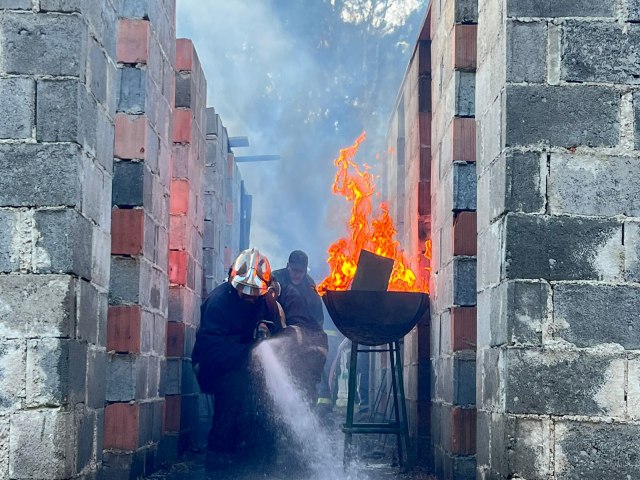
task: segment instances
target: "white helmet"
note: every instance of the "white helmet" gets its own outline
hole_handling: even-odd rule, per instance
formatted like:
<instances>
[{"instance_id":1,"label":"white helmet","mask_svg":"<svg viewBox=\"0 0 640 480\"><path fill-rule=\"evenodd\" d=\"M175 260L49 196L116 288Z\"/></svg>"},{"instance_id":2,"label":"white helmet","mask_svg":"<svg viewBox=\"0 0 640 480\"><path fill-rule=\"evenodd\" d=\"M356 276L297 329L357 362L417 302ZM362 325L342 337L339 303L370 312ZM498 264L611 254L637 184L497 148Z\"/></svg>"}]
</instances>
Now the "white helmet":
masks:
<instances>
[{"instance_id":1,"label":"white helmet","mask_svg":"<svg viewBox=\"0 0 640 480\"><path fill-rule=\"evenodd\" d=\"M237 291L246 295L255 296L261 296L267 293L271 280L271 268L268 259L264 256L255 247L241 252L236 259L233 264L229 278L230 283Z\"/></svg>"}]
</instances>

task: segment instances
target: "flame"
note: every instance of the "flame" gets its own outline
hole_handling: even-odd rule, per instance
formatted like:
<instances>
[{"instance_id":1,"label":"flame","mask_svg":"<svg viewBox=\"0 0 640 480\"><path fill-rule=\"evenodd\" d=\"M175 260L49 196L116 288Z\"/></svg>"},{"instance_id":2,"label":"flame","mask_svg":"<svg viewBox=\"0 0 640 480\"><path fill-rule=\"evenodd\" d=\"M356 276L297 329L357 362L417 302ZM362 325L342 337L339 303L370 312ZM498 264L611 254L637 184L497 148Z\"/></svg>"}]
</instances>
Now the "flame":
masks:
<instances>
[{"instance_id":1,"label":"flame","mask_svg":"<svg viewBox=\"0 0 640 480\"><path fill-rule=\"evenodd\" d=\"M419 277L412 271L399 243L395 238L397 232L387 204L381 202L378 216L372 219L372 197L376 194L374 177L367 166L360 168L353 160L361 144L367 138L364 131L350 147L341 149L338 157L334 161L337 171L332 188L334 194L344 196L347 201L351 203L351 216L348 224L350 237L339 239L329 247L327 263L330 267L330 273L318 287L319 294L324 294L326 290L348 290L355 275L360 251L364 249L379 255L395 260L388 288L391 291L428 292L428 280L430 268L428 264L431 257L431 240L425 242L425 251L420 257L419 264L427 263Z\"/></svg>"}]
</instances>

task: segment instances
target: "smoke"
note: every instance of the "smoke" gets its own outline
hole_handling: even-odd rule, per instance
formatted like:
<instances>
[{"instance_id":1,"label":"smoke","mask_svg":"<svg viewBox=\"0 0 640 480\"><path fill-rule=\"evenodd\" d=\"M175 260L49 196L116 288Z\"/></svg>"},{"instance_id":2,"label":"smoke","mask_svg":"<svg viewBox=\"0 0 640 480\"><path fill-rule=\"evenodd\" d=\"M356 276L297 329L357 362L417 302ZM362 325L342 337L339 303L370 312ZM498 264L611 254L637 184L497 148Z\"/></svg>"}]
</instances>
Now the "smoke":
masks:
<instances>
[{"instance_id":1,"label":"smoke","mask_svg":"<svg viewBox=\"0 0 640 480\"><path fill-rule=\"evenodd\" d=\"M248 191L254 196L250 244L259 248L269 257L273 268L284 267L290 250L303 249L309 254L312 276L319 282L326 274L326 250L332 242L346 233L349 208L345 201L330 194L334 173L333 161L340 149L349 145L365 129L369 136L357 159L361 163L375 163L375 154L383 150L388 120L426 10L426 0L233 0L177 0L177 35L193 40L208 80L208 105L215 106L231 136L248 135L252 147L234 149L236 155L280 154L283 159L277 162L241 164L240 169Z\"/></svg>"}]
</instances>

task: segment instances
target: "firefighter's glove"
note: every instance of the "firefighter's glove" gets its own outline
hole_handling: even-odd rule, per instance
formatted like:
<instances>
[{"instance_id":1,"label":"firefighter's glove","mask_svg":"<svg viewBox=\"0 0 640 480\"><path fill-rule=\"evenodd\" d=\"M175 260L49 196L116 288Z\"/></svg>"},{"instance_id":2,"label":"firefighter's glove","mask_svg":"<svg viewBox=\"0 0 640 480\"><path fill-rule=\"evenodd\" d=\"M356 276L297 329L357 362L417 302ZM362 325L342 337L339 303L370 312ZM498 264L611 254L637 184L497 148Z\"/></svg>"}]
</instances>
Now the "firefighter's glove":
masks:
<instances>
[{"instance_id":1,"label":"firefighter's glove","mask_svg":"<svg viewBox=\"0 0 640 480\"><path fill-rule=\"evenodd\" d=\"M260 342L267 339L271 336L271 332L275 327L272 322L268 321L260 321L254 331L254 338L256 342Z\"/></svg>"}]
</instances>

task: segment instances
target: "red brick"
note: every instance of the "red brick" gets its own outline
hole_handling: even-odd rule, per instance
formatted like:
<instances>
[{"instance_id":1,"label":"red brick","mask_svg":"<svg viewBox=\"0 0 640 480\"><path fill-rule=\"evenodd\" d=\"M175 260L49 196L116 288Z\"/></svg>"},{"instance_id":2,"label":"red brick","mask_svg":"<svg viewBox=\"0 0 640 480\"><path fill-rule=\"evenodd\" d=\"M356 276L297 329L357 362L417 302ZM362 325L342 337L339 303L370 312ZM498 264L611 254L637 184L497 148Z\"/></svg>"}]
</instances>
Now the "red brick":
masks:
<instances>
[{"instance_id":1,"label":"red brick","mask_svg":"<svg viewBox=\"0 0 640 480\"><path fill-rule=\"evenodd\" d=\"M453 231L453 255L475 256L477 253L477 214L473 211L461 212L454 218Z\"/></svg>"},{"instance_id":2,"label":"red brick","mask_svg":"<svg viewBox=\"0 0 640 480\"><path fill-rule=\"evenodd\" d=\"M418 215L429 215L431 208L431 184L430 180L420 180L418 183Z\"/></svg>"},{"instance_id":3,"label":"red brick","mask_svg":"<svg viewBox=\"0 0 640 480\"><path fill-rule=\"evenodd\" d=\"M457 407L453 407L451 411L451 429L452 433L451 446L451 450L453 454L466 455L471 455L476 453L476 409L465 409Z\"/></svg>"},{"instance_id":4,"label":"red brick","mask_svg":"<svg viewBox=\"0 0 640 480\"><path fill-rule=\"evenodd\" d=\"M171 284L180 285L185 286L187 281L187 251L169 251L169 280Z\"/></svg>"},{"instance_id":5,"label":"red brick","mask_svg":"<svg viewBox=\"0 0 640 480\"><path fill-rule=\"evenodd\" d=\"M170 395L165 397L164 420L164 432L176 433L180 431L181 400L181 395Z\"/></svg>"},{"instance_id":6,"label":"red brick","mask_svg":"<svg viewBox=\"0 0 640 480\"><path fill-rule=\"evenodd\" d=\"M123 353L140 353L141 309L139 305L118 305L116 306L109 306L108 311L107 336L107 350Z\"/></svg>"},{"instance_id":7,"label":"red brick","mask_svg":"<svg viewBox=\"0 0 640 480\"><path fill-rule=\"evenodd\" d=\"M184 323L178 322L168 322L167 327L166 350L166 357L182 357L184 353L185 326Z\"/></svg>"},{"instance_id":8,"label":"red brick","mask_svg":"<svg viewBox=\"0 0 640 480\"><path fill-rule=\"evenodd\" d=\"M188 217L185 215L170 215L170 222L169 245L170 250L185 250L190 247L190 242L188 234L190 230L187 228L188 222Z\"/></svg>"},{"instance_id":9,"label":"red brick","mask_svg":"<svg viewBox=\"0 0 640 480\"><path fill-rule=\"evenodd\" d=\"M230 268L232 263L234 259L232 257L232 252L230 248L225 246L224 249L224 265L225 269L226 269Z\"/></svg>"},{"instance_id":10,"label":"red brick","mask_svg":"<svg viewBox=\"0 0 640 480\"><path fill-rule=\"evenodd\" d=\"M421 146L428 147L430 148L431 144L432 117L432 112L420 112L419 115L420 142Z\"/></svg>"},{"instance_id":11,"label":"red brick","mask_svg":"<svg viewBox=\"0 0 640 480\"><path fill-rule=\"evenodd\" d=\"M141 209L112 209L112 218L111 253L119 255L139 255L142 251L144 243L144 211Z\"/></svg>"},{"instance_id":12,"label":"red brick","mask_svg":"<svg viewBox=\"0 0 640 480\"><path fill-rule=\"evenodd\" d=\"M172 138L174 143L191 143L191 135L192 113L191 109L185 109L179 108L174 111L174 114L172 128Z\"/></svg>"},{"instance_id":13,"label":"red brick","mask_svg":"<svg viewBox=\"0 0 640 480\"><path fill-rule=\"evenodd\" d=\"M124 114L117 114L115 118L115 134L114 153L115 157L122 159L144 159L146 146L147 134L147 120L146 116L136 116Z\"/></svg>"},{"instance_id":14,"label":"red brick","mask_svg":"<svg viewBox=\"0 0 640 480\"><path fill-rule=\"evenodd\" d=\"M193 70L193 61L194 49L192 41L189 39L181 38L176 40L176 69L179 71L189 71Z\"/></svg>"},{"instance_id":15,"label":"red brick","mask_svg":"<svg viewBox=\"0 0 640 480\"><path fill-rule=\"evenodd\" d=\"M476 307L452 307L451 312L451 342L453 351L470 350L476 350L477 338L477 312Z\"/></svg>"},{"instance_id":16,"label":"red brick","mask_svg":"<svg viewBox=\"0 0 640 480\"><path fill-rule=\"evenodd\" d=\"M178 179L180 180L172 180L170 188L170 215L186 215L188 212L190 184L188 180Z\"/></svg>"},{"instance_id":17,"label":"red brick","mask_svg":"<svg viewBox=\"0 0 640 480\"><path fill-rule=\"evenodd\" d=\"M230 153L227 156L227 171L226 176L228 177L232 177L234 176L235 164L235 159L234 154Z\"/></svg>"},{"instance_id":18,"label":"red brick","mask_svg":"<svg viewBox=\"0 0 640 480\"><path fill-rule=\"evenodd\" d=\"M234 216L234 206L233 202L229 201L227 201L225 205L226 220L226 224L228 225L232 225L233 224Z\"/></svg>"},{"instance_id":19,"label":"red brick","mask_svg":"<svg viewBox=\"0 0 640 480\"><path fill-rule=\"evenodd\" d=\"M465 118L455 117L453 122L452 153L454 161L461 161L476 162L476 124L474 118Z\"/></svg>"},{"instance_id":20,"label":"red brick","mask_svg":"<svg viewBox=\"0 0 640 480\"><path fill-rule=\"evenodd\" d=\"M138 442L139 420L139 405L134 403L113 403L105 407L104 420L104 448L129 451L137 450Z\"/></svg>"},{"instance_id":21,"label":"red brick","mask_svg":"<svg viewBox=\"0 0 640 480\"><path fill-rule=\"evenodd\" d=\"M145 20L120 19L118 27L117 54L117 61L120 63L134 64L141 63L145 64L148 62L149 54L150 22Z\"/></svg>"},{"instance_id":22,"label":"red brick","mask_svg":"<svg viewBox=\"0 0 640 480\"><path fill-rule=\"evenodd\" d=\"M477 67L477 25L466 25L458 24L454 26L454 69L458 70L475 71Z\"/></svg>"}]
</instances>

